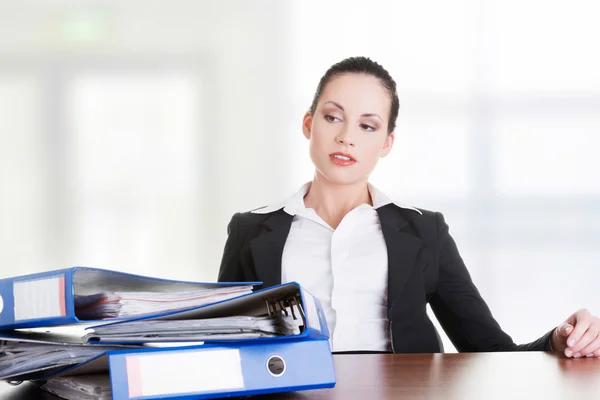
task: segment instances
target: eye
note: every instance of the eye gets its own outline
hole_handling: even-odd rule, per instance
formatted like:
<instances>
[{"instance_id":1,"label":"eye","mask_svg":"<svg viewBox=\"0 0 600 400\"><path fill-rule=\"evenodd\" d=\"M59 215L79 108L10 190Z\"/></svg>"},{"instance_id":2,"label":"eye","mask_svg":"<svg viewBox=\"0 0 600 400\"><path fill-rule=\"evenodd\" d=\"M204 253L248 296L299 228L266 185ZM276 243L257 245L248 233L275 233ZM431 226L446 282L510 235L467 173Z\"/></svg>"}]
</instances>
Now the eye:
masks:
<instances>
[{"instance_id":1,"label":"eye","mask_svg":"<svg viewBox=\"0 0 600 400\"><path fill-rule=\"evenodd\" d=\"M324 116L325 120L326 120L331 123L336 122L334 121L339 120L339 118L333 116L328 114L327 114Z\"/></svg>"},{"instance_id":2,"label":"eye","mask_svg":"<svg viewBox=\"0 0 600 400\"><path fill-rule=\"evenodd\" d=\"M372 132L376 130L375 128L369 125L365 124L360 124L359 126L363 129L369 132Z\"/></svg>"}]
</instances>

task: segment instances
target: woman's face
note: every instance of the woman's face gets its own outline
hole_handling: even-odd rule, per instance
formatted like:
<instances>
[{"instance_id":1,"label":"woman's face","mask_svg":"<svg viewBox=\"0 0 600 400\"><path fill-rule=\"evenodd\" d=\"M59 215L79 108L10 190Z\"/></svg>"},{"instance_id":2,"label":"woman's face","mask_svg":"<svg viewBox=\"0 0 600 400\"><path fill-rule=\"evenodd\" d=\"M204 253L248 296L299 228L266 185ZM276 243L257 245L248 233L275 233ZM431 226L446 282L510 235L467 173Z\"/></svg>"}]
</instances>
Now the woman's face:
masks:
<instances>
[{"instance_id":1,"label":"woman's face","mask_svg":"<svg viewBox=\"0 0 600 400\"><path fill-rule=\"evenodd\" d=\"M317 172L330 182L338 184L349 184L367 181L380 158L388 154L393 144L394 134L388 134L387 129L391 103L390 96L377 78L369 75L351 73L333 78L324 88L319 99L314 115L309 112L303 118L303 133L310 141L310 155Z\"/></svg>"}]
</instances>

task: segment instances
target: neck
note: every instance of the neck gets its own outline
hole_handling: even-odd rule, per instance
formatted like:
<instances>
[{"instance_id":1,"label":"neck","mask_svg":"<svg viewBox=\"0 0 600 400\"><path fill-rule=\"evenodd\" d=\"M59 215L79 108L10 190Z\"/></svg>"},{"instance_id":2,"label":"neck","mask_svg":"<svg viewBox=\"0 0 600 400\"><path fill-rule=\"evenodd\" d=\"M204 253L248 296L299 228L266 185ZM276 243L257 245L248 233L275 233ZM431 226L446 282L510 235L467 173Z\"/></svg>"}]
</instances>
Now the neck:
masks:
<instances>
[{"instance_id":1,"label":"neck","mask_svg":"<svg viewBox=\"0 0 600 400\"><path fill-rule=\"evenodd\" d=\"M337 184L327 180L323 176L316 172L310 188L304 199L306 208L313 208L318 215L333 228L337 228L344 216L355 208L362 204L367 204L372 205L372 201L368 188L366 180L351 184Z\"/></svg>"}]
</instances>

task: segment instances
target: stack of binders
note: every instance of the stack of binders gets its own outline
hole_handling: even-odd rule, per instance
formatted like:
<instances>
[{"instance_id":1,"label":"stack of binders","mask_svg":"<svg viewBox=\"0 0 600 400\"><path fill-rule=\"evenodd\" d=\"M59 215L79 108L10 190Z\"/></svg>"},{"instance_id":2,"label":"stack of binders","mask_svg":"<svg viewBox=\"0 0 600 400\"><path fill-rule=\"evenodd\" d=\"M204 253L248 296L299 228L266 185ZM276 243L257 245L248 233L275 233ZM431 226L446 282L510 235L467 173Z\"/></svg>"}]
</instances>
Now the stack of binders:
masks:
<instances>
[{"instance_id":1,"label":"stack of binders","mask_svg":"<svg viewBox=\"0 0 600 400\"><path fill-rule=\"evenodd\" d=\"M106 270L75 267L68 269L0 280L0 379L11 381L33 380L42 384L42 388L61 397L83 399L155 399L162 398L205 399L334 387L335 379L327 326L320 302L295 282L253 292L252 287L261 283L201 283L169 281ZM52 327L85 322L88 332L75 340L40 331L40 327Z\"/></svg>"}]
</instances>

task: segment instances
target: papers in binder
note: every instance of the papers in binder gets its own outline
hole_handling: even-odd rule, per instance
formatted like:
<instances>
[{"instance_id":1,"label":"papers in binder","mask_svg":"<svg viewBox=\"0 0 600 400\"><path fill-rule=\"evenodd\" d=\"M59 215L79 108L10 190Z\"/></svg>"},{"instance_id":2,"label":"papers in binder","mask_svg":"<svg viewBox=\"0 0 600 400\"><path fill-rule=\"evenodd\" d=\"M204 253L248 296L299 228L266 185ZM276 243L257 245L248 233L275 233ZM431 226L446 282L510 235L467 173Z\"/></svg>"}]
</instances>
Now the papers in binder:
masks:
<instances>
[{"instance_id":1,"label":"papers in binder","mask_svg":"<svg viewBox=\"0 0 600 400\"><path fill-rule=\"evenodd\" d=\"M329 334L323 311L319 301L304 290L297 283L291 282L221 302L195 308L110 323L92 327L93 332L84 337L90 343L121 344L134 343L145 344L154 342L179 341L194 341L215 342L246 339L283 339L328 338Z\"/></svg>"},{"instance_id":2,"label":"papers in binder","mask_svg":"<svg viewBox=\"0 0 600 400\"><path fill-rule=\"evenodd\" d=\"M122 349L122 346L106 346L67 344L58 344L23 342L2 341L0 345L0 379L4 380L19 381L37 379L46 375L89 360L102 354L109 350Z\"/></svg>"},{"instance_id":3,"label":"papers in binder","mask_svg":"<svg viewBox=\"0 0 600 400\"><path fill-rule=\"evenodd\" d=\"M279 336L296 334L300 333L298 327L290 314L286 315L282 313L276 316L255 317L251 316L237 316L217 318L186 320L151 320L133 321L129 323L95 327L93 332L87 334L84 338L85 341L104 343L139 343L209 341L222 340L238 340Z\"/></svg>"},{"instance_id":4,"label":"papers in binder","mask_svg":"<svg viewBox=\"0 0 600 400\"><path fill-rule=\"evenodd\" d=\"M192 291L172 292L102 292L85 295L75 295L75 309L79 318L89 320L111 318L121 318L152 313L158 313L195 307L217 302L250 293L253 287L246 285L196 290Z\"/></svg>"},{"instance_id":5,"label":"papers in binder","mask_svg":"<svg viewBox=\"0 0 600 400\"><path fill-rule=\"evenodd\" d=\"M65 399L82 400L111 400L113 397L110 382L110 378L108 374L91 374L87 375L62 377L57 377L49 380L41 386L42 388L50 393Z\"/></svg>"}]
</instances>

